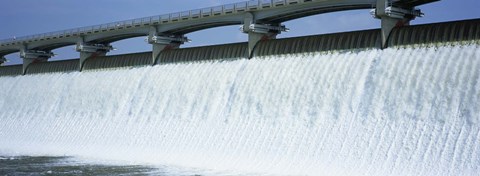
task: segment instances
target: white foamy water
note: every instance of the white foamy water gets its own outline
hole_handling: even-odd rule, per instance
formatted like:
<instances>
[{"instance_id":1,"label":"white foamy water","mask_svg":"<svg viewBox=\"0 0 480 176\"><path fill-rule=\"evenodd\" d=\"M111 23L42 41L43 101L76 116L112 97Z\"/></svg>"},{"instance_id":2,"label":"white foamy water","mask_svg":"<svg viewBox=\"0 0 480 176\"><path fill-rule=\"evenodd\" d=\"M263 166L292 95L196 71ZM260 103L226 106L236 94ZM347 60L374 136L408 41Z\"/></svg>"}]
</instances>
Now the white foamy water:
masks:
<instances>
[{"instance_id":1,"label":"white foamy water","mask_svg":"<svg viewBox=\"0 0 480 176\"><path fill-rule=\"evenodd\" d=\"M172 64L126 70L45 74L14 77L0 77L0 152L19 155L62 155L197 168L211 170L253 173L327 175L474 175L480 172L480 45L458 45L433 48L412 48L282 56L225 62Z\"/></svg>"}]
</instances>

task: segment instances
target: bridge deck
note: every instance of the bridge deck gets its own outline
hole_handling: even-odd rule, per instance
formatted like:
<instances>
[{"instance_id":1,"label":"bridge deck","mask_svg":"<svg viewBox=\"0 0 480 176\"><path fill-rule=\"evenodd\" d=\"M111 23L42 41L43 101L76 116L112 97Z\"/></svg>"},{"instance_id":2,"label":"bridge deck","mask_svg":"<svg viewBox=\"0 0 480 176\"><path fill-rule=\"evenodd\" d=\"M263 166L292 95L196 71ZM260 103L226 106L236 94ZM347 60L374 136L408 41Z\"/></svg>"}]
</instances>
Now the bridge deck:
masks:
<instances>
[{"instance_id":1,"label":"bridge deck","mask_svg":"<svg viewBox=\"0 0 480 176\"><path fill-rule=\"evenodd\" d=\"M152 27L156 28L158 32L168 34L182 35L191 32L214 27L239 24L243 24L245 13L251 13L255 16L255 20L267 23L280 23L286 21L311 15L343 10L362 9L374 8L377 0L255 0L251 1L193 10L123 21L59 31L14 38L0 40L0 57L8 54L17 52L26 47L30 50L51 50L70 45L75 45L81 36L84 42L99 43L108 43L129 38L148 35ZM411 7L435 1L438 0L393 0L393 3L401 3L405 6Z\"/></svg>"}]
</instances>

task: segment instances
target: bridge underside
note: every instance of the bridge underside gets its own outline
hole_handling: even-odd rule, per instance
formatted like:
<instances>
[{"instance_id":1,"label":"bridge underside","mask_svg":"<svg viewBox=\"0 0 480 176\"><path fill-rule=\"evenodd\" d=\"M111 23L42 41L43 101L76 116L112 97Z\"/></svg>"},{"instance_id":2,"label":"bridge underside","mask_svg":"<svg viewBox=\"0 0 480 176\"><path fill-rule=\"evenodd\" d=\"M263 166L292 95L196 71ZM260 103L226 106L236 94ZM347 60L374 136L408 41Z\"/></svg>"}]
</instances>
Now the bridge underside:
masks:
<instances>
[{"instance_id":1,"label":"bridge underside","mask_svg":"<svg viewBox=\"0 0 480 176\"><path fill-rule=\"evenodd\" d=\"M39 47L31 48L34 50L38 50L49 51L60 48L68 46L74 45L77 43L54 43L50 45L41 46Z\"/></svg>"},{"instance_id":2,"label":"bridge underside","mask_svg":"<svg viewBox=\"0 0 480 176\"><path fill-rule=\"evenodd\" d=\"M111 36L105 38L101 38L93 40L89 40L88 42L92 43L96 43L107 44L123 40L132 38L145 36L148 34L144 34L143 33L139 34L123 34Z\"/></svg>"},{"instance_id":3,"label":"bridge underside","mask_svg":"<svg viewBox=\"0 0 480 176\"><path fill-rule=\"evenodd\" d=\"M176 35L182 35L194 32L212 28L219 27L235 25L240 25L241 23L241 21L225 21L227 22L222 22L204 23L194 24L187 26L183 27L185 28L175 29L171 30L163 32L163 33Z\"/></svg>"},{"instance_id":4,"label":"bridge underside","mask_svg":"<svg viewBox=\"0 0 480 176\"><path fill-rule=\"evenodd\" d=\"M365 9L369 9L372 7L369 5L350 5L346 6L341 6L321 7L303 10L293 10L291 13L274 16L262 19L262 21L264 21L272 23L279 23L309 16L327 13L340 11L351 10Z\"/></svg>"},{"instance_id":5,"label":"bridge underside","mask_svg":"<svg viewBox=\"0 0 480 176\"><path fill-rule=\"evenodd\" d=\"M441 1L439 0L394 0L394 4L400 7L409 8L419 6L424 4L433 3L431 2Z\"/></svg>"}]
</instances>

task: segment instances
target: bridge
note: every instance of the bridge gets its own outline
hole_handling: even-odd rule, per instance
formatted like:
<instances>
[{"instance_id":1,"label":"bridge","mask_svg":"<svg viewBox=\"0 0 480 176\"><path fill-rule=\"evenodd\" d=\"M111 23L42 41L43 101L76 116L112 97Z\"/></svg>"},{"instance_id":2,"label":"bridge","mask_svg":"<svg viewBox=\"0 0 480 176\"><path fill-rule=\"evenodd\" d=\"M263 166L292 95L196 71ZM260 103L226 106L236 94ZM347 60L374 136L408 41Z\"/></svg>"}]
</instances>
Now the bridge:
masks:
<instances>
[{"instance_id":1,"label":"bridge","mask_svg":"<svg viewBox=\"0 0 480 176\"><path fill-rule=\"evenodd\" d=\"M105 24L72 29L15 38L0 40L0 65L7 60L3 56L13 53L20 52L20 56L23 60L23 74L31 63L48 61L54 54L51 50L71 45L76 45L76 49L80 54L79 70L82 70L85 60L106 55L112 48L111 43L129 38L147 36L148 43L152 45L152 65L162 51L178 47L189 40L185 35L192 32L210 28L231 25L242 25L241 30L248 35L248 56L252 57L253 50L258 42L264 40L275 39L277 35L288 30L282 23L286 21L313 15L337 11L361 9L372 9L371 14L376 18L381 18L382 48L386 48L389 35L393 28L406 25L415 18L424 14L414 7L424 4L434 2L439 0L255 0L244 2L162 15L142 18Z\"/></svg>"}]
</instances>

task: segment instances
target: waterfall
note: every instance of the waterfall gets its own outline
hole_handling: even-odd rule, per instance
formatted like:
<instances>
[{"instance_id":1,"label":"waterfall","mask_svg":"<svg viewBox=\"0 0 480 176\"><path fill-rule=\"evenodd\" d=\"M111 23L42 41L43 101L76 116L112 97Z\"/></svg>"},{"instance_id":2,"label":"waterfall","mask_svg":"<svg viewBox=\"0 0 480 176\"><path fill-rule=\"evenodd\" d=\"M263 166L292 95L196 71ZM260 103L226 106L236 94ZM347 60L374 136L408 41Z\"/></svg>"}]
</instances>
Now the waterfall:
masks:
<instances>
[{"instance_id":1,"label":"waterfall","mask_svg":"<svg viewBox=\"0 0 480 176\"><path fill-rule=\"evenodd\" d=\"M375 49L279 55L227 61L213 61L189 63L175 63L126 69L80 72L39 74L20 76L0 77L0 154L31 155L63 155L219 170L275 174L342 175L471 175L480 172L480 44L457 44L432 47L401 47L382 50Z\"/></svg>"}]
</instances>

